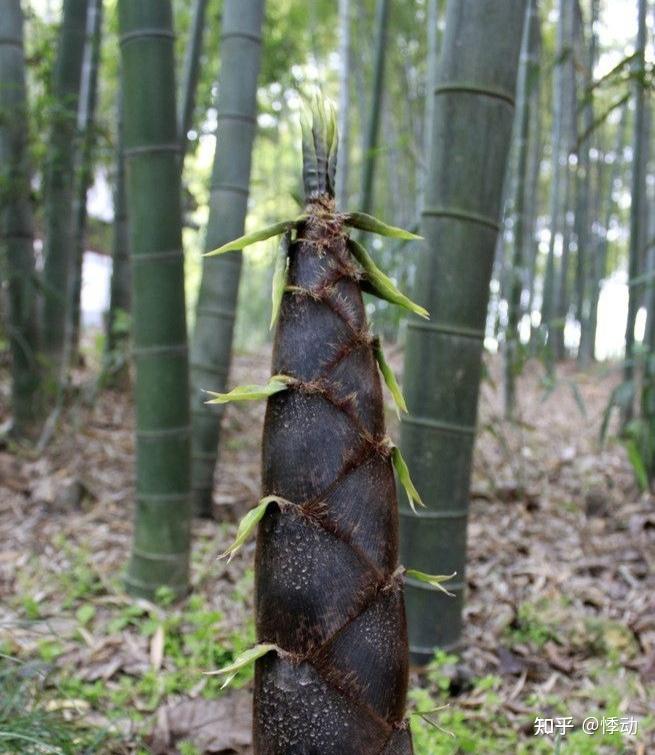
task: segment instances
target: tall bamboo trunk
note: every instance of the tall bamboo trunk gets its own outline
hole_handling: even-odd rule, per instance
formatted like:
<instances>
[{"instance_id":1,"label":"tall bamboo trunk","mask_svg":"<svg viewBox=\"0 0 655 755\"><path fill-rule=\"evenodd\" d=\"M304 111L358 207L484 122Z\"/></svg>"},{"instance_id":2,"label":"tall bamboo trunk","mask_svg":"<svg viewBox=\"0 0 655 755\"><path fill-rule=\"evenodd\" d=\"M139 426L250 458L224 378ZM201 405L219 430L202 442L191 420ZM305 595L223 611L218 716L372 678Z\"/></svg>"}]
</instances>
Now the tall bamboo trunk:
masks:
<instances>
[{"instance_id":1,"label":"tall bamboo trunk","mask_svg":"<svg viewBox=\"0 0 655 755\"><path fill-rule=\"evenodd\" d=\"M593 358L593 346L590 329L593 298L591 287L594 281L598 245L594 243L592 230L593 218L590 214L591 210L592 163L591 156L592 149L597 140L592 139L590 132L594 121L594 94L591 88L597 56L598 42L596 29L599 16L599 0L592 0L589 30L588 61L584 75L585 90L584 92L585 102L582 115L582 134L588 134L579 151L578 184L579 207L576 217L578 248L578 298L580 329L580 343L578 358L582 365L588 365Z\"/></svg>"},{"instance_id":2,"label":"tall bamboo trunk","mask_svg":"<svg viewBox=\"0 0 655 755\"><path fill-rule=\"evenodd\" d=\"M609 247L608 231L610 226L615 208L614 189L621 175L621 170L623 166L623 155L627 125L627 109L625 105L621 111L620 120L616 127L616 142L614 147L613 160L610 168L606 191L603 191L602 175L599 175L597 192L601 195L598 198L599 212L598 216L602 224L601 236L598 240L596 253L594 257L593 280L590 286L591 299L590 303L588 336L589 344L587 348L593 359L597 333L597 322L598 306L602 282L607 273L607 262Z\"/></svg>"},{"instance_id":3,"label":"tall bamboo trunk","mask_svg":"<svg viewBox=\"0 0 655 755\"><path fill-rule=\"evenodd\" d=\"M390 5L389 0L377 0L375 30L375 48L373 70L373 86L371 98L371 105L364 144L364 161L360 199L360 209L364 212L368 212L372 209L374 180L378 146L379 131L384 92L385 61L387 52L386 43L389 20Z\"/></svg>"},{"instance_id":4,"label":"tall bamboo trunk","mask_svg":"<svg viewBox=\"0 0 655 755\"><path fill-rule=\"evenodd\" d=\"M37 325L35 308L33 226L29 162L27 144L28 127L23 34L23 17L19 0L0 0L0 243L9 282L8 300L9 332L12 361L11 373L13 426L11 431L18 437L31 437L35 433L40 415L38 398L40 381L37 354Z\"/></svg>"},{"instance_id":5,"label":"tall bamboo trunk","mask_svg":"<svg viewBox=\"0 0 655 755\"><path fill-rule=\"evenodd\" d=\"M435 102L433 94L437 79L440 52L442 44L441 32L439 26L439 21L443 13L444 0L428 0L426 33L427 37L427 51L424 118L423 128L422 159L419 182L419 197L418 208L419 214L423 208L428 178L428 162L432 141L432 131L434 120L434 110Z\"/></svg>"},{"instance_id":6,"label":"tall bamboo trunk","mask_svg":"<svg viewBox=\"0 0 655 755\"><path fill-rule=\"evenodd\" d=\"M113 207L114 213L112 255L112 269L109 310L106 321L106 341L105 358L109 373L116 373L118 383L122 382L119 374L125 374L128 365L123 361L127 351L127 343L129 335L129 315L131 311L131 290L129 256L129 238L127 220L127 207L125 193L124 126L123 121L122 95L119 91L117 113L117 142L115 150L115 162L113 188Z\"/></svg>"},{"instance_id":7,"label":"tall bamboo trunk","mask_svg":"<svg viewBox=\"0 0 655 755\"><path fill-rule=\"evenodd\" d=\"M419 301L430 309L432 320L428 324L412 319L408 326L405 372L406 395L410 413L401 422L401 443L413 469L418 490L422 493L428 509L413 520L408 509L401 506L401 554L423 571L443 574L457 571L457 582L450 587L457 598L448 598L410 579L406 585L411 653L418 662L428 662L437 646L451 646L459 640L464 593L467 508L489 286L500 216L500 199L512 128L517 68L525 9L525 0L448 0L445 35L435 98L434 123L430 170L422 225L427 247L419 262L416 288Z\"/></svg>"},{"instance_id":8,"label":"tall bamboo trunk","mask_svg":"<svg viewBox=\"0 0 655 755\"><path fill-rule=\"evenodd\" d=\"M577 140L577 126L576 117L577 107L575 77L575 41L577 25L575 15L576 3L572 0L563 0L559 10L563 15L561 22L564 30L564 42L563 55L559 64L562 68L561 91L559 95L562 99L560 115L562 119L561 150L560 155L563 187L562 202L559 208L560 216L562 246L554 298L554 314L555 320L549 334L551 354L558 360L564 359L566 354L565 343L565 328L569 313L570 301L570 269L572 233L573 229L571 215L575 176L570 162Z\"/></svg>"},{"instance_id":9,"label":"tall bamboo trunk","mask_svg":"<svg viewBox=\"0 0 655 755\"><path fill-rule=\"evenodd\" d=\"M200 64L207 6L208 0L195 0L192 22L185 55L184 68L178 107L178 130L183 155L188 143L187 135L192 126L200 68Z\"/></svg>"},{"instance_id":10,"label":"tall bamboo trunk","mask_svg":"<svg viewBox=\"0 0 655 755\"><path fill-rule=\"evenodd\" d=\"M541 319L543 336L548 342L547 353L551 367L554 354L555 329L553 322L556 316L556 275L555 252L556 240L563 228L563 188L568 170L568 157L565 146L564 114L565 104L564 68L567 55L567 7L571 0L558 0L558 11L556 62L553 75L552 136L551 137L552 169L549 204L550 220L550 235L542 298Z\"/></svg>"},{"instance_id":11,"label":"tall bamboo trunk","mask_svg":"<svg viewBox=\"0 0 655 755\"><path fill-rule=\"evenodd\" d=\"M70 301L71 309L68 326L70 330L70 357L74 358L79 346L81 303L82 269L86 240L87 218L87 193L93 182L94 170L94 155L97 138L96 137L95 116L97 100L98 69L101 47L103 7L102 0L89 0L87 24L87 39L85 47L78 118L78 130L82 138L76 175L77 185L77 194L74 204L74 223L75 253L72 274Z\"/></svg>"},{"instance_id":12,"label":"tall bamboo trunk","mask_svg":"<svg viewBox=\"0 0 655 755\"><path fill-rule=\"evenodd\" d=\"M136 364L136 514L132 553L127 576L127 588L134 594L152 597L160 586L167 586L177 595L185 593L188 586L191 509L190 504L190 446L188 370L180 198L179 144L175 104L174 41L170 0L118 0L125 127L126 188L130 212L130 244L132 263L134 357Z\"/></svg>"},{"instance_id":13,"label":"tall bamboo trunk","mask_svg":"<svg viewBox=\"0 0 655 755\"><path fill-rule=\"evenodd\" d=\"M604 190L611 191L611 187L608 181L605 151L600 136L597 140L597 158L591 163L595 168L592 179L590 207L591 217L596 219L590 230L590 255L588 267L587 294L588 298L581 328L580 359L583 366L588 366L595 358L595 349L598 305L602 281L605 275L605 266L603 249L605 243L604 232L601 226L603 209L605 205Z\"/></svg>"},{"instance_id":14,"label":"tall bamboo trunk","mask_svg":"<svg viewBox=\"0 0 655 755\"><path fill-rule=\"evenodd\" d=\"M537 69L532 93L531 118L529 142L529 153L527 174L527 198L528 234L527 247L528 257L526 278L527 300L526 311L530 318L529 353L533 352L535 330L533 326L533 316L536 305L536 295L539 261L539 240L536 233L542 198L541 195L540 178L544 149L543 126L542 77L541 66ZM541 20L537 13L536 23L536 55L541 62L543 46Z\"/></svg>"},{"instance_id":15,"label":"tall bamboo trunk","mask_svg":"<svg viewBox=\"0 0 655 755\"><path fill-rule=\"evenodd\" d=\"M632 158L629 257L629 267L628 271L629 287L628 312L625 336L625 355L623 377L625 382L633 382L635 377L635 318L639 307L639 288L633 284L640 272L640 242L642 236L640 202L646 189L646 170L644 134L645 126L644 92L646 28L646 0L637 0L638 26L634 66L635 81L634 86L634 99L635 103ZM623 422L629 421L633 414L633 408L630 404L623 412Z\"/></svg>"},{"instance_id":16,"label":"tall bamboo trunk","mask_svg":"<svg viewBox=\"0 0 655 755\"><path fill-rule=\"evenodd\" d=\"M86 34L88 0L64 0L62 21L58 45L53 84L55 103L48 149L48 159L45 171L45 250L44 282L45 298L43 312L43 351L48 358L54 375L63 367L67 316L71 310L72 276L75 246L73 216L74 170L77 139L77 116Z\"/></svg>"},{"instance_id":17,"label":"tall bamboo trunk","mask_svg":"<svg viewBox=\"0 0 655 755\"><path fill-rule=\"evenodd\" d=\"M517 134L517 175L514 205L514 220L513 257L511 261L507 327L504 359L505 367L504 396L506 417L513 417L516 397L515 383L518 366L519 326L522 313L521 300L525 278L525 266L529 236L527 181L532 94L532 90L538 73L539 63L537 48L539 18L535 0L527 0L526 17L524 27L519 78L517 107L518 111Z\"/></svg>"},{"instance_id":18,"label":"tall bamboo trunk","mask_svg":"<svg viewBox=\"0 0 655 755\"><path fill-rule=\"evenodd\" d=\"M286 389L268 398L263 439L263 495L275 497L276 503L268 507L259 528L256 557L256 622L259 641L277 645L280 652L265 655L256 662L253 741L257 755L299 755L303 753L375 755L411 755L412 743L405 716L408 664L401 572L398 567L398 522L391 447L385 434L383 400L375 357L376 341L369 333L361 291L364 276L357 266L346 231L347 215L336 214L334 201L335 131L318 113L304 146L306 212L287 239L288 269L275 338L272 371L285 376Z\"/></svg>"},{"instance_id":19,"label":"tall bamboo trunk","mask_svg":"<svg viewBox=\"0 0 655 755\"><path fill-rule=\"evenodd\" d=\"M221 67L218 88L217 113L217 146L215 154L210 197L210 209L205 245L208 251L243 233L249 191L252 147L256 132L256 97L261 55L261 33L264 11L264 0L226 0L223 13ZM214 471L217 463L222 412L220 407L206 405L204 389L222 391L226 386L231 356L236 306L241 266L241 252L233 252L223 256L204 259L191 351L192 419L192 486L195 511L203 516L211 516Z\"/></svg>"},{"instance_id":20,"label":"tall bamboo trunk","mask_svg":"<svg viewBox=\"0 0 655 755\"><path fill-rule=\"evenodd\" d=\"M646 264L645 268L648 279L646 290L646 313L647 317L644 338L644 343L650 355L655 355L655 212L653 212L654 198L651 196L649 200L650 211L648 216L646 252ZM655 359L652 358L648 360L648 371L655 380Z\"/></svg>"},{"instance_id":21,"label":"tall bamboo trunk","mask_svg":"<svg viewBox=\"0 0 655 755\"><path fill-rule=\"evenodd\" d=\"M348 200L348 166L350 151L350 95L351 31L351 5L350 0L339 0L339 25L340 37L339 42L340 60L339 83L339 118L340 150L342 157L342 162L337 178L336 195L337 205L341 207L347 206Z\"/></svg>"}]
</instances>

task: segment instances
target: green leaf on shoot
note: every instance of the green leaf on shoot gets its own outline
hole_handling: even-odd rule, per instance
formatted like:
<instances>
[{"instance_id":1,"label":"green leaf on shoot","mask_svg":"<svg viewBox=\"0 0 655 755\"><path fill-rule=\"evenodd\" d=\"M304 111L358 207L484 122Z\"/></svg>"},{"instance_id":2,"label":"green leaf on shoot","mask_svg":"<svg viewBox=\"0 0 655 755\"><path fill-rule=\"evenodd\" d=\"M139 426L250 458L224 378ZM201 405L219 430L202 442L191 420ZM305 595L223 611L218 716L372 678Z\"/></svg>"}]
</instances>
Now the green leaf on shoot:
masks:
<instances>
[{"instance_id":1,"label":"green leaf on shoot","mask_svg":"<svg viewBox=\"0 0 655 755\"><path fill-rule=\"evenodd\" d=\"M221 554L220 558L228 557L228 564L234 555L250 536L257 525L263 517L271 503L275 502L282 506L287 505L288 501L273 495L261 499L256 507L249 511L240 521L235 539L225 552Z\"/></svg>"},{"instance_id":2,"label":"green leaf on shoot","mask_svg":"<svg viewBox=\"0 0 655 755\"><path fill-rule=\"evenodd\" d=\"M397 227L391 226L370 215L360 212L352 212L344 214L344 221L346 225L365 231L388 237L401 239L414 240L421 240L422 237L411 232Z\"/></svg>"},{"instance_id":3,"label":"green leaf on shoot","mask_svg":"<svg viewBox=\"0 0 655 755\"><path fill-rule=\"evenodd\" d=\"M414 302L398 290L390 278L379 269L372 258L364 247L353 239L349 239L348 244L353 255L364 270L373 293L380 298L402 307L428 320L430 315L427 310Z\"/></svg>"},{"instance_id":4,"label":"green leaf on shoot","mask_svg":"<svg viewBox=\"0 0 655 755\"><path fill-rule=\"evenodd\" d=\"M288 255L290 239L289 231L282 238L276 255L275 266L272 282L272 309L270 327L272 329L278 317L286 285L288 264Z\"/></svg>"},{"instance_id":5,"label":"green leaf on shoot","mask_svg":"<svg viewBox=\"0 0 655 755\"><path fill-rule=\"evenodd\" d=\"M216 256L231 251L236 251L241 250L255 243L260 242L287 232L296 227L302 221L307 217L304 214L295 219L284 221L278 223L261 230L246 234L211 251L204 254L203 256Z\"/></svg>"},{"instance_id":6,"label":"green leaf on shoot","mask_svg":"<svg viewBox=\"0 0 655 755\"><path fill-rule=\"evenodd\" d=\"M373 349L374 355L381 373L390 392L394 400L398 416L400 416L400 412L408 412L407 406L403 395L394 373L385 358L379 338L375 338L373 342Z\"/></svg>"},{"instance_id":7,"label":"green leaf on shoot","mask_svg":"<svg viewBox=\"0 0 655 755\"><path fill-rule=\"evenodd\" d=\"M442 585L444 583L450 580L456 576L456 572L450 575L432 575L413 569L407 569L405 573L407 577L413 578L431 585L452 598L456 596Z\"/></svg>"},{"instance_id":8,"label":"green leaf on shoot","mask_svg":"<svg viewBox=\"0 0 655 755\"><path fill-rule=\"evenodd\" d=\"M281 652L277 645L270 643L260 643L242 653L231 663L221 669L204 673L207 675L227 675L221 687L223 689L234 679L240 670L253 663L259 658L274 650L278 652Z\"/></svg>"},{"instance_id":9,"label":"green leaf on shoot","mask_svg":"<svg viewBox=\"0 0 655 755\"><path fill-rule=\"evenodd\" d=\"M269 397L288 388L288 386L293 379L285 375L273 375L266 385L256 385L252 384L240 386L235 388L228 393L218 393L206 391L212 398L205 403L210 404L222 404L239 401L261 400Z\"/></svg>"},{"instance_id":10,"label":"green leaf on shoot","mask_svg":"<svg viewBox=\"0 0 655 755\"><path fill-rule=\"evenodd\" d=\"M400 482L406 491L411 509L415 514L417 513L415 505L425 506L418 492L411 479L408 467L399 448L394 445L391 455L392 461Z\"/></svg>"}]
</instances>

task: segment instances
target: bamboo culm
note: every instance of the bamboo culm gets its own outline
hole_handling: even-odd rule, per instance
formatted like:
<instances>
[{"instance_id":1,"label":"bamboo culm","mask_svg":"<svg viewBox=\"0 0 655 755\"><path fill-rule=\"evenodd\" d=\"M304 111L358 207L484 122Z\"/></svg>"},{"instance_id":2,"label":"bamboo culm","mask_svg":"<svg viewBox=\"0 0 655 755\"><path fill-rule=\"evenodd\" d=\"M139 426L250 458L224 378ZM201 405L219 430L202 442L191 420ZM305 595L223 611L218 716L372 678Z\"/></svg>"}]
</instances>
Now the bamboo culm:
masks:
<instances>
[{"instance_id":1,"label":"bamboo culm","mask_svg":"<svg viewBox=\"0 0 655 755\"><path fill-rule=\"evenodd\" d=\"M126 169L126 194L128 202L133 302L133 353L136 366L136 509L132 551L126 581L129 592L152 599L160 587L167 587L176 597L185 594L188 588L191 513L190 500L190 428L186 313L184 289L184 265L181 232L179 149L175 102L174 43L171 0L118 0Z\"/></svg>"},{"instance_id":2,"label":"bamboo culm","mask_svg":"<svg viewBox=\"0 0 655 755\"><path fill-rule=\"evenodd\" d=\"M243 233L248 201L252 148L256 132L257 88L261 55L261 33L264 11L264 0L226 0L223 13L221 67L218 88L217 113L217 134L220 147L216 149L211 182L210 207L205 244L208 251ZM241 251L235 251L225 255L204 259L191 349L192 465L193 508L200 516L211 517L214 473L218 459L222 406L206 406L204 389L224 391L228 378L241 265Z\"/></svg>"},{"instance_id":3,"label":"bamboo culm","mask_svg":"<svg viewBox=\"0 0 655 755\"><path fill-rule=\"evenodd\" d=\"M184 69L178 107L178 130L182 154L186 152L188 142L187 135L193 124L193 114L195 106L197 86L199 75L206 14L208 0L195 0L192 22L185 56Z\"/></svg>"},{"instance_id":4,"label":"bamboo culm","mask_svg":"<svg viewBox=\"0 0 655 755\"><path fill-rule=\"evenodd\" d=\"M518 330L521 317L521 300L525 278L525 268L528 234L529 230L527 212L528 206L527 183L530 125L532 98L532 91L538 71L539 60L536 55L537 47L537 27L539 20L535 0L527 0L526 19L524 26L518 89L516 134L517 150L517 174L514 204L514 245L509 277L508 319L506 333L504 361L505 371L504 391L506 417L511 418L514 412L516 396L515 384L518 367L518 350L520 343Z\"/></svg>"},{"instance_id":5,"label":"bamboo culm","mask_svg":"<svg viewBox=\"0 0 655 755\"><path fill-rule=\"evenodd\" d=\"M638 277L640 269L640 248L642 216L640 210L640 201L646 189L646 162L643 158L645 149L644 138L645 127L644 92L646 29L646 0L637 0L638 22L638 31L636 43L636 55L634 63L634 71L637 77L634 84L634 97L635 101L631 182L630 233L628 275L629 281L633 281ZM628 313L625 335L625 355L623 373L624 382L629 383L633 381L635 376L634 353L636 316L639 306L639 288L629 283ZM632 418L633 408L630 404L624 409L622 419L625 424Z\"/></svg>"},{"instance_id":6,"label":"bamboo culm","mask_svg":"<svg viewBox=\"0 0 655 755\"><path fill-rule=\"evenodd\" d=\"M129 244L125 190L124 128L122 109L122 96L119 92L117 111L117 143L115 149L115 157L113 203L114 215L112 249L112 274L110 288L110 304L106 324L106 334L105 365L108 372L125 373L127 365L124 359L127 352L126 346L129 335L129 316L131 309L131 290L129 255Z\"/></svg>"},{"instance_id":7,"label":"bamboo culm","mask_svg":"<svg viewBox=\"0 0 655 755\"><path fill-rule=\"evenodd\" d=\"M63 375L68 314L71 310L71 280L75 249L73 215L74 169L77 144L77 116L87 24L88 0L64 0L63 13L54 72L53 85L56 102L49 142L48 159L45 170L45 261L43 278L45 295L42 328L44 354L48 357L53 374Z\"/></svg>"},{"instance_id":8,"label":"bamboo culm","mask_svg":"<svg viewBox=\"0 0 655 755\"><path fill-rule=\"evenodd\" d=\"M531 115L527 185L527 216L528 236L527 247L528 257L526 286L528 293L526 311L530 318L529 351L532 352L535 344L535 331L532 319L536 301L537 270L539 259L539 242L536 232L536 226L540 208L540 176L544 150L542 92L542 75L539 67L535 80L532 95ZM541 60L543 45L540 17L537 13L536 22L536 35L537 57Z\"/></svg>"},{"instance_id":9,"label":"bamboo culm","mask_svg":"<svg viewBox=\"0 0 655 755\"><path fill-rule=\"evenodd\" d=\"M609 177L607 181L607 188L603 192L602 166L599 165L598 185L596 190L598 210L597 217L602 219L602 235L597 240L597 249L594 255L593 279L590 285L590 295L588 337L589 343L586 347L592 358L594 356L597 328L597 321L598 305L602 283L607 271L607 261L609 244L608 233L615 207L615 187L620 177L623 164L623 155L627 125L626 106L621 111L619 123L616 128L616 142L614 147L613 160L609 170Z\"/></svg>"},{"instance_id":10,"label":"bamboo culm","mask_svg":"<svg viewBox=\"0 0 655 755\"><path fill-rule=\"evenodd\" d=\"M340 37L339 42L340 60L339 127L341 155L345 157L342 162L337 178L336 194L337 206L346 206L348 197L348 157L350 153L350 91L351 31L351 0L339 0L339 25Z\"/></svg>"},{"instance_id":11,"label":"bamboo culm","mask_svg":"<svg viewBox=\"0 0 655 755\"><path fill-rule=\"evenodd\" d=\"M596 261L599 248L593 239L591 207L592 165L591 154L594 142L590 134L579 150L578 187L578 200L579 208L576 214L576 232L578 243L577 287L578 311L581 332L578 359L583 364L587 364L593 359L593 344L590 331L591 317L591 307L595 305L592 287L594 285ZM589 32L588 59L584 74L585 94L587 100L583 109L582 120L582 133L589 133L594 123L594 94L590 89L596 64L598 45L596 28L599 15L599 0L592 0Z\"/></svg>"},{"instance_id":12,"label":"bamboo culm","mask_svg":"<svg viewBox=\"0 0 655 755\"><path fill-rule=\"evenodd\" d=\"M564 68L567 51L566 9L569 4L568 0L559 0L558 7L557 41L556 64L553 75L553 104L551 142L552 152L552 173L550 185L549 210L550 214L550 235L541 306L541 322L542 336L548 343L546 355L549 361L549 369L552 369L554 356L553 342L555 339L553 323L556 316L556 275L555 252L556 240L562 229L564 212L562 187L568 172L568 155L565 147L564 110L566 105L564 90Z\"/></svg>"},{"instance_id":13,"label":"bamboo culm","mask_svg":"<svg viewBox=\"0 0 655 755\"><path fill-rule=\"evenodd\" d=\"M40 370L37 356L38 340L34 278L35 274L33 241L34 233L27 137L28 133L27 99L24 51L23 43L24 21L19 0L0 0L0 250L3 254L8 273L9 331L11 352L12 406L12 433L17 437L32 437L36 432L41 413L39 400Z\"/></svg>"},{"instance_id":14,"label":"bamboo culm","mask_svg":"<svg viewBox=\"0 0 655 755\"><path fill-rule=\"evenodd\" d=\"M77 189L73 212L74 226L75 252L71 273L71 290L69 297L71 307L67 324L70 356L73 360L79 348L81 305L82 271L86 240L87 218L87 193L93 181L94 171L94 155L97 138L95 123L95 116L97 100L98 71L101 48L103 9L103 0L89 0L87 24L87 36L83 62L78 119L78 130L82 140L76 173Z\"/></svg>"},{"instance_id":15,"label":"bamboo culm","mask_svg":"<svg viewBox=\"0 0 655 755\"><path fill-rule=\"evenodd\" d=\"M375 30L375 45L373 85L371 100L371 106L364 145L364 163L362 175L362 185L360 199L360 209L364 212L370 212L372 207L375 169L376 164L381 112L383 103L386 51L386 43L389 21L390 5L389 0L377 0Z\"/></svg>"},{"instance_id":16,"label":"bamboo culm","mask_svg":"<svg viewBox=\"0 0 655 755\"><path fill-rule=\"evenodd\" d=\"M574 189L575 174L569 156L574 152L577 139L577 130L576 115L577 109L574 53L576 34L578 27L576 20L576 4L568 0L562 0L560 11L563 15L561 22L564 38L564 47L559 66L562 70L560 98L561 96L562 141L560 154L563 186L562 203L559 209L560 215L562 247L554 296L554 319L549 330L549 352L557 360L562 360L565 356L565 327L569 312L570 298L570 277L569 273L573 230L570 210Z\"/></svg>"},{"instance_id":17,"label":"bamboo culm","mask_svg":"<svg viewBox=\"0 0 655 755\"><path fill-rule=\"evenodd\" d=\"M416 516L401 503L401 559L415 562L417 569L430 573L457 573L457 579L450 587L456 598L449 598L413 579L405 583L411 655L416 663L427 663L433 656L435 647L453 647L460 639L464 595L466 552L466 527L472 456L490 280L500 217L500 200L511 136L517 71L526 3L522 0L448 0L443 46L436 87L430 167L422 225L426 243L416 271L416 300L432 312L429 324L412 317L408 324L405 360L405 388L409 414L401 419L401 448L410 463L417 489L423 496L427 509Z\"/></svg>"}]
</instances>

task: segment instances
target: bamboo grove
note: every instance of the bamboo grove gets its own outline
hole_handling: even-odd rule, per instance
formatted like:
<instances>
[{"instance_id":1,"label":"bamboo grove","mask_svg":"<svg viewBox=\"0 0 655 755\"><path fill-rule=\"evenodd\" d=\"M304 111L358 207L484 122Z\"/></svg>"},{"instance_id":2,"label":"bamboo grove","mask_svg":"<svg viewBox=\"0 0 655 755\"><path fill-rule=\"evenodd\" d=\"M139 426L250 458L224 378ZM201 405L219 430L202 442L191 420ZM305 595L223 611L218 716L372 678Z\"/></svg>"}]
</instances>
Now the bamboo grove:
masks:
<instances>
[{"instance_id":1,"label":"bamboo grove","mask_svg":"<svg viewBox=\"0 0 655 755\"><path fill-rule=\"evenodd\" d=\"M520 381L527 364L536 365L546 394L576 369L593 371L597 362L612 362L620 375L598 431L603 441L613 434L624 447L641 488L655 481L655 152L652 147L655 4L650 0L626 0L621 18L610 0L347 0L307 3L272 0L62 0L60 13L26 0L0 0L0 355L9 375L1 440L39 456L83 403L112 390L128 396L134 413L134 488L125 505L132 524L132 548L123 579L128 594L152 600L163 592L181 600L192 590L193 516L228 525L231 472L225 469L224 423L252 423L241 401L265 400L261 495L240 523L229 557L258 529L254 562L257 644L220 674L255 663L254 742L258 753L310 752L412 753L406 706L408 664L424 665L441 649L461 643L467 586L467 527L481 385L500 389L506 426L521 429L525 405ZM270 381L233 388L233 354L273 349ZM386 434L385 396L398 412L397 447Z\"/></svg>"}]
</instances>

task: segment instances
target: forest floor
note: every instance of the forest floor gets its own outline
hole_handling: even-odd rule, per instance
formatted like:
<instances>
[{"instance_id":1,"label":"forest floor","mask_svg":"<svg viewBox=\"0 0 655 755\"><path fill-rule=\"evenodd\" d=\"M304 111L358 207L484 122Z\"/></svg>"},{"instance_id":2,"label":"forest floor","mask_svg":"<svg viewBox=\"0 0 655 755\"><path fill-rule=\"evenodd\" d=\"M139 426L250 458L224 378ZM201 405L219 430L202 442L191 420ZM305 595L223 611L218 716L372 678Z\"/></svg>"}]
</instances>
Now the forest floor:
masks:
<instances>
[{"instance_id":1,"label":"forest floor","mask_svg":"<svg viewBox=\"0 0 655 755\"><path fill-rule=\"evenodd\" d=\"M638 490L624 448L613 437L601 448L598 431L617 373L599 366L584 374L565 364L555 385L546 388L541 365L529 363L519 381L521 421L507 424L501 416L496 360L491 357L482 395L469 533L468 595L462 649L457 653L438 653L427 672L411 674L410 707L417 755L460 753L655 753L655 500ZM242 549L229 565L216 558L231 540L237 521L259 497L259 447L263 405L244 404L228 409L216 496L220 524L204 521L194 523L193 588L189 599L173 605L164 591L156 604L127 598L121 577L129 552L133 494L133 409L123 394L106 391L94 397L84 386L89 374L79 374L79 399L66 411L60 431L41 458L8 445L0 450L0 688L0 752L125 753L250 753L250 669L240 672L230 690L220 691L220 679L202 672L220 668L255 641L252 618L253 542ZM237 357L232 382L266 382L269 354ZM555 734L535 734L535 718L552 719ZM7 406L7 373L0 373L0 406ZM599 730L587 734L581 727L584 720L596 719ZM23 746L4 744L22 726ZM35 742L59 745L61 749L39 749ZM391 436L397 431L390 412Z\"/></svg>"}]
</instances>

